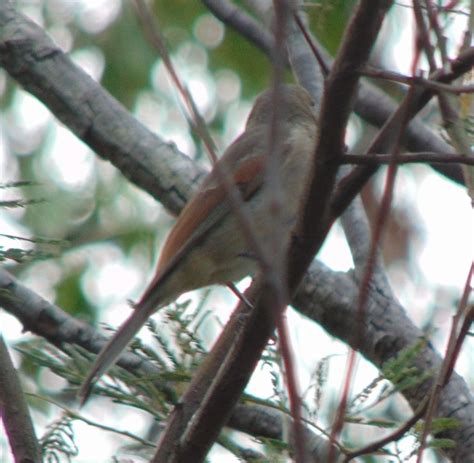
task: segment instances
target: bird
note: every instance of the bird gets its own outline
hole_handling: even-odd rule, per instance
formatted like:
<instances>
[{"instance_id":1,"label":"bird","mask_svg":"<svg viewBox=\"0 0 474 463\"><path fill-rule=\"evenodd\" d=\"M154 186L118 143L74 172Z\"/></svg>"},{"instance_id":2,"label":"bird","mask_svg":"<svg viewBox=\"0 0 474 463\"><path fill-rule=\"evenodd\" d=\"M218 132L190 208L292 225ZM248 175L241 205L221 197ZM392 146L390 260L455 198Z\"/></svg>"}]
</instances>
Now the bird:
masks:
<instances>
[{"instance_id":1,"label":"bird","mask_svg":"<svg viewBox=\"0 0 474 463\"><path fill-rule=\"evenodd\" d=\"M288 246L306 190L307 178L310 172L317 132L317 121L311 96L302 86L295 84L282 84L277 87L278 95L276 100L270 88L257 97L248 117L244 131L227 149L205 178L195 194L185 206L167 237L157 264L155 275L139 300L134 306L133 312L101 350L82 385L78 395L83 405L87 400L96 381L108 371L151 315L160 308L170 303L186 292L210 285L236 282L257 272L259 263L248 244L227 194L221 173L227 172L240 193L243 204L252 222L252 227L259 243L264 243L277 232L283 246ZM281 188L282 212L279 216L278 231L269 216L269 206L264 193L265 172L267 155L275 157ZM278 104L276 128L280 145L273 153L269 153L271 131L270 127L275 100Z\"/></svg>"}]
</instances>

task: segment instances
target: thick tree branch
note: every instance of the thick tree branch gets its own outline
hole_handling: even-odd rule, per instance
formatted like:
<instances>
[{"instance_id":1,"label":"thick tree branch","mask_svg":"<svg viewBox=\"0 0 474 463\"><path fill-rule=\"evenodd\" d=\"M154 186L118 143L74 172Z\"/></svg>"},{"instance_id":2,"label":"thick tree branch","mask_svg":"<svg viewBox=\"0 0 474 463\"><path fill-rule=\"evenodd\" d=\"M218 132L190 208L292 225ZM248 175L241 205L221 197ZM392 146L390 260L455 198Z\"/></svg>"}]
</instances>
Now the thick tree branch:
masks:
<instances>
[{"instance_id":1,"label":"thick tree branch","mask_svg":"<svg viewBox=\"0 0 474 463\"><path fill-rule=\"evenodd\" d=\"M12 453L16 462L41 463L41 453L29 411L18 375L10 358L7 347L1 334L0 335L0 416L7 435Z\"/></svg>"},{"instance_id":2,"label":"thick tree branch","mask_svg":"<svg viewBox=\"0 0 474 463\"><path fill-rule=\"evenodd\" d=\"M19 282L4 270L0 270L0 305L18 319L27 331L31 331L60 347L64 344L74 344L94 353L98 352L107 339L89 325L82 323L40 297ZM314 261L296 293L293 304L296 309L323 327L330 334L348 344L352 339L353 328L358 292L358 287L351 274L332 271L321 263ZM364 329L367 334L358 348L362 355L379 368L402 352L424 338L424 333L420 331L406 315L406 311L385 287L377 284L371 289ZM455 374L444 390L437 416L449 416L459 420L459 427L449 435L457 444L456 449L447 453L453 458L459 454L458 462L469 461L474 455L474 400L464 380L459 375ZM235 429L257 436L281 439L281 416L271 418L273 411L259 413L260 407L256 409L238 406L231 415L229 425ZM119 365L132 373L157 378L161 372L159 367L128 351L120 357ZM428 343L420 353L414 365L418 371L436 370L441 366L442 358ZM415 411L431 388L428 382L423 385L421 392L411 389L401 392ZM156 387L165 393L170 385L155 382ZM327 444L320 444L320 449L327 449Z\"/></svg>"},{"instance_id":3,"label":"thick tree branch","mask_svg":"<svg viewBox=\"0 0 474 463\"><path fill-rule=\"evenodd\" d=\"M243 10L235 5L231 2L224 0L201 0L216 17L224 23L232 27L260 49L271 58L274 50L273 40L273 36L269 33L262 29L261 24L255 19L249 15Z\"/></svg>"},{"instance_id":4,"label":"thick tree branch","mask_svg":"<svg viewBox=\"0 0 474 463\"><path fill-rule=\"evenodd\" d=\"M71 61L52 41L41 28L21 14L17 12L11 2L0 2L0 65L20 84L29 92L45 104L53 114L102 158L109 161L121 171L123 175L157 199L173 213L177 213L182 207L191 190L195 188L202 174L191 160L178 151L172 143L165 143L139 123L127 110L88 75Z\"/></svg>"}]
</instances>

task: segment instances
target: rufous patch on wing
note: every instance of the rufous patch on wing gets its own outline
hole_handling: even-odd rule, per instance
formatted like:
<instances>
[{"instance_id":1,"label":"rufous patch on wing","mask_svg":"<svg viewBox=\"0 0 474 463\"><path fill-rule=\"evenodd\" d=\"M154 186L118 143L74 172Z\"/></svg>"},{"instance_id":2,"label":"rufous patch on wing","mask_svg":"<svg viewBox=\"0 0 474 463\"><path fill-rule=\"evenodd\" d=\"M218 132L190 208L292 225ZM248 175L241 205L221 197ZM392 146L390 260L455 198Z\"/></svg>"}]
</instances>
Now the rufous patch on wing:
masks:
<instances>
[{"instance_id":1,"label":"rufous patch on wing","mask_svg":"<svg viewBox=\"0 0 474 463\"><path fill-rule=\"evenodd\" d=\"M226 200L226 194L225 189L221 182L216 178L217 174L213 172L212 181L207 183L207 188L205 185L185 207L179 217L172 231L168 237L161 254L158 265L157 278L164 271L175 255L177 255L186 244L194 231L198 228L199 224L205 221L218 204ZM260 186L265 160L263 156L255 156L240 163L233 174L233 180L241 193L244 201Z\"/></svg>"}]
</instances>

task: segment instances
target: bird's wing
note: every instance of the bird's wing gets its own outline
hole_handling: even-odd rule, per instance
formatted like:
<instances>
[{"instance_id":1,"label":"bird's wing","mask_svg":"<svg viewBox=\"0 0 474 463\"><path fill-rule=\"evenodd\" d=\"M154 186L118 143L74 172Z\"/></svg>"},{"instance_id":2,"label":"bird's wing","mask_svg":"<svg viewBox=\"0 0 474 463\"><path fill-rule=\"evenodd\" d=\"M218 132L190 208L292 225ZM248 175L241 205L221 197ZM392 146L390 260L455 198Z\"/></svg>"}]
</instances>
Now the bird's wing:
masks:
<instances>
[{"instance_id":1,"label":"bird's wing","mask_svg":"<svg viewBox=\"0 0 474 463\"><path fill-rule=\"evenodd\" d=\"M216 167L214 167L196 194L185 207L182 212L167 239L159 260L156 275L143 295L141 301L146 300L150 294L153 294L157 285L162 283L173 271L180 262L194 246L207 236L209 231L218 224L228 213L232 213L232 208L221 178L218 174ZM224 172L228 173L232 182L237 186L244 203L248 201L263 184L265 168L265 153L262 138L265 134L259 133L248 136L245 131L228 149L219 162ZM243 159L239 159L239 154L247 145L252 152Z\"/></svg>"}]
</instances>

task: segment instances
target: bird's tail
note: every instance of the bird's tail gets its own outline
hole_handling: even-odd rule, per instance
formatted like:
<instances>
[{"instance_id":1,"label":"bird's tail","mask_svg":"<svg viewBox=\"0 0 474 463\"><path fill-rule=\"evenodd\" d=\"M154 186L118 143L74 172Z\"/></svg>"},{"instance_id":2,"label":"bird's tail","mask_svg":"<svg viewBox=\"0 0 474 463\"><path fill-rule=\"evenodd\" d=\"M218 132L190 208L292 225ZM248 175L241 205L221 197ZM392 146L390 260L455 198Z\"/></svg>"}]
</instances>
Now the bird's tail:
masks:
<instances>
[{"instance_id":1,"label":"bird's tail","mask_svg":"<svg viewBox=\"0 0 474 463\"><path fill-rule=\"evenodd\" d=\"M121 327L117 330L113 336L103 348L96 359L80 390L78 395L81 406L85 403L90 395L92 388L96 381L112 367L122 352L145 323L153 312L156 306L143 299L137 306L131 315Z\"/></svg>"}]
</instances>

